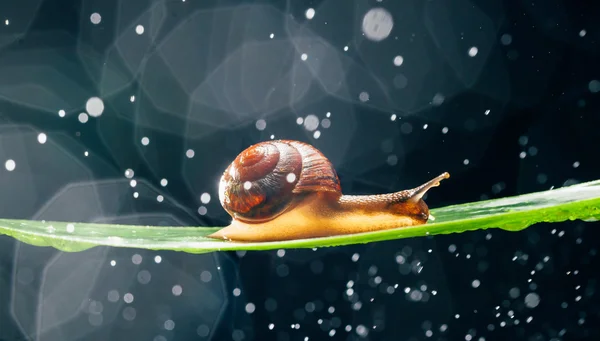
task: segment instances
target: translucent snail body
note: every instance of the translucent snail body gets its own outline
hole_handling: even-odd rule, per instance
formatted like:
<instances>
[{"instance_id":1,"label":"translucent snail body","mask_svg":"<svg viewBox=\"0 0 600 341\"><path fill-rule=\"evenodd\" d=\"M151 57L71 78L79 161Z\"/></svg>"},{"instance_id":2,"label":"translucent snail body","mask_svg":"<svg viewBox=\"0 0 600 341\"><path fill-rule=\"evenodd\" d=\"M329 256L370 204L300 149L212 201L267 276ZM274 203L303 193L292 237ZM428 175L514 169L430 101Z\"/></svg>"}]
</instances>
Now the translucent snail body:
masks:
<instances>
[{"instance_id":1,"label":"translucent snail body","mask_svg":"<svg viewBox=\"0 0 600 341\"><path fill-rule=\"evenodd\" d=\"M425 224L429 218L429 210L422 197L432 187L438 186L440 181L450 176L446 172L416 188L387 194L375 195L343 195L337 174L328 159L317 149L305 143L287 140L261 142L248 148L241 153L224 172L219 185L219 198L223 207L232 217L231 224L207 237L236 241L259 242L301 239L358 233Z\"/></svg>"}]
</instances>

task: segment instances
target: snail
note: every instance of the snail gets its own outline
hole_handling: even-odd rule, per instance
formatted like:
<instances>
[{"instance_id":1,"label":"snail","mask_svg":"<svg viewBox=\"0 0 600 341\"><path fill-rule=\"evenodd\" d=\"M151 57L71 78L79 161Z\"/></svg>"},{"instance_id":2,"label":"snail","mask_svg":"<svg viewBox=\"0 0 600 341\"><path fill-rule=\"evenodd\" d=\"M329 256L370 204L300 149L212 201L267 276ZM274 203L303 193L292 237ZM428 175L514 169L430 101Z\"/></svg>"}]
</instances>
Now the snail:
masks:
<instances>
[{"instance_id":1,"label":"snail","mask_svg":"<svg viewBox=\"0 0 600 341\"><path fill-rule=\"evenodd\" d=\"M429 189L439 185L440 181L450 177L446 172L415 188L387 194L375 195L343 195L338 176L331 162L316 148L306 143L290 140L275 140L255 144L242 151L223 173L219 183L219 199L222 206L232 218L232 223L207 237L242 242L263 242L301 239L358 233L425 224L430 218L428 207L422 198Z\"/></svg>"}]
</instances>

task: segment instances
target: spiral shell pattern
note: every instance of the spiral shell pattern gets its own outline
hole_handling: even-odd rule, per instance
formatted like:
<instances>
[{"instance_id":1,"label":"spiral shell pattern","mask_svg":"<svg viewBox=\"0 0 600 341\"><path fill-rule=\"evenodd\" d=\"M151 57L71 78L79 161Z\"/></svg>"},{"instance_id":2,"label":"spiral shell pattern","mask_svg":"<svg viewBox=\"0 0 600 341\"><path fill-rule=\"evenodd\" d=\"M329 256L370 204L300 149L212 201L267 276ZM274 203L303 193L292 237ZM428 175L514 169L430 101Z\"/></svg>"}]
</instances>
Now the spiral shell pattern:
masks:
<instances>
[{"instance_id":1,"label":"spiral shell pattern","mask_svg":"<svg viewBox=\"0 0 600 341\"><path fill-rule=\"evenodd\" d=\"M341 196L341 189L338 177L331 163L320 151L308 144L296 141L282 140L276 140L259 143L249 147L238 155L222 175L219 186L219 198L222 206L233 218L247 222L262 222L274 219L293 205L296 200L306 193L315 192L331 192Z\"/></svg>"}]
</instances>

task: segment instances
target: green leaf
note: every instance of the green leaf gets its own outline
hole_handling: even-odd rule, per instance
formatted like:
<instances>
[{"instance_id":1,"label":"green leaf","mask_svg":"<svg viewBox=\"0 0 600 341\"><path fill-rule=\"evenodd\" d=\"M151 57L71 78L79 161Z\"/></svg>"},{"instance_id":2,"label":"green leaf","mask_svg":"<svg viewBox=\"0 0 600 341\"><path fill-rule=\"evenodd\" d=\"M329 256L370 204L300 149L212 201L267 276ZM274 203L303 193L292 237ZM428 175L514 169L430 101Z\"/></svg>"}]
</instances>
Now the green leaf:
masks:
<instances>
[{"instance_id":1,"label":"green leaf","mask_svg":"<svg viewBox=\"0 0 600 341\"><path fill-rule=\"evenodd\" d=\"M26 243L37 246L50 246L64 251L75 252L101 245L159 250L173 250L194 253L202 253L221 250L263 250L289 248L308 248L347 245L430 235L456 233L479 229L500 228L516 232L538 222L557 222L579 219L587 221L596 221L600 216L600 180L547 191L505 198L451 206L430 210L435 220L424 225L350 235L277 242L253 243L240 243L216 240L203 237L216 231L220 227L177 227L51 222L0 219L0 234L6 234Z\"/></svg>"}]
</instances>

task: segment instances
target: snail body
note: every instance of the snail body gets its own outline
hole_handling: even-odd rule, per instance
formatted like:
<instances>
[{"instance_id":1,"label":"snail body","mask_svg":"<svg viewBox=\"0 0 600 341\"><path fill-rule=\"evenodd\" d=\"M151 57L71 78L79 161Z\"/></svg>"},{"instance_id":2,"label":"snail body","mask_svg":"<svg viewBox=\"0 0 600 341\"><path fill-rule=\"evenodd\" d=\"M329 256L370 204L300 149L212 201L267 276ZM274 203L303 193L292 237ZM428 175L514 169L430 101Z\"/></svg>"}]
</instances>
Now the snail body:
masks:
<instances>
[{"instance_id":1,"label":"snail body","mask_svg":"<svg viewBox=\"0 0 600 341\"><path fill-rule=\"evenodd\" d=\"M223 207L232 218L231 224L208 236L212 238L248 242L262 242L301 239L358 233L425 224L429 218L429 208L421 198L431 188L439 185L440 181L450 176L444 173L418 187L393 193L377 195L343 195L338 176L331 162L316 148L303 142L288 140L277 140L259 143L249 147L238 155L223 173L219 185L219 199Z\"/></svg>"}]
</instances>

